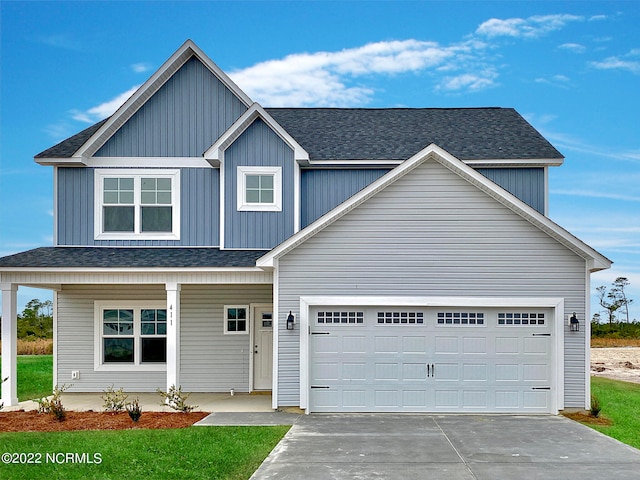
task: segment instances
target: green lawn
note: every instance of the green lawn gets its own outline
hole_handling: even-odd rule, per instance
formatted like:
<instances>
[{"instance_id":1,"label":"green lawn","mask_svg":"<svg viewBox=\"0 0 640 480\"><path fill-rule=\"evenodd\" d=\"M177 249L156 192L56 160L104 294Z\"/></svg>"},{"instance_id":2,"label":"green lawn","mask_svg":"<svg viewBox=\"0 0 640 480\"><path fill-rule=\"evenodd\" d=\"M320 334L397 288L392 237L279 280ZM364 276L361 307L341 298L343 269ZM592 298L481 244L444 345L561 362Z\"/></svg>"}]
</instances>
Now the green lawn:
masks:
<instances>
[{"instance_id":1,"label":"green lawn","mask_svg":"<svg viewBox=\"0 0 640 480\"><path fill-rule=\"evenodd\" d=\"M160 479L175 478L194 479L248 479L288 430L289 426L271 427L192 427L184 429L62 432L48 433L0 433L1 453L9 452L35 454L31 459L42 463L36 464L10 464L0 463L0 479L49 479L53 478L76 479ZM77 454L73 460L64 454Z\"/></svg>"},{"instance_id":2,"label":"green lawn","mask_svg":"<svg viewBox=\"0 0 640 480\"><path fill-rule=\"evenodd\" d=\"M36 398L51 395L53 387L53 355L20 355L17 357L18 383L18 397L19 401L31 400ZM0 378L3 378L1 370L0 366Z\"/></svg>"},{"instance_id":3,"label":"green lawn","mask_svg":"<svg viewBox=\"0 0 640 480\"><path fill-rule=\"evenodd\" d=\"M617 439L640 450L640 384L618 381L597 377L592 377L592 393L596 395L600 402L602 408L601 415L611 420L614 423L610 426L588 425L591 427L607 435Z\"/></svg>"}]
</instances>

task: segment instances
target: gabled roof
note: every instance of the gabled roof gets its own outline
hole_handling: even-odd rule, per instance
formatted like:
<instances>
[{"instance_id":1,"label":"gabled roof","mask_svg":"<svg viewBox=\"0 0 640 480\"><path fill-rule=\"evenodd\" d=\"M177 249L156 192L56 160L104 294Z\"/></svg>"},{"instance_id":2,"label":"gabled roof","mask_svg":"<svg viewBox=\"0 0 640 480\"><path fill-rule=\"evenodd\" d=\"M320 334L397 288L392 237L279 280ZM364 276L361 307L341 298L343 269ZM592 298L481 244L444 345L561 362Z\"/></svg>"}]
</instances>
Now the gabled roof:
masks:
<instances>
[{"instance_id":1,"label":"gabled roof","mask_svg":"<svg viewBox=\"0 0 640 480\"><path fill-rule=\"evenodd\" d=\"M191 40L187 40L114 114L108 118L35 156L37 162L44 165L59 164L55 159L62 158L67 158L66 164L82 164L84 159L90 157L123 125L163 86L172 75L176 72L191 58L195 56L204 65L230 90L234 93L239 100L248 107L254 102Z\"/></svg>"},{"instance_id":2,"label":"gabled roof","mask_svg":"<svg viewBox=\"0 0 640 480\"><path fill-rule=\"evenodd\" d=\"M224 151L258 118L262 119L283 141L289 145L294 152L294 158L297 160L309 160L309 155L292 136L280 126L258 103L254 103L251 107L230 126L227 130L203 155L206 160L213 164L219 164Z\"/></svg>"},{"instance_id":3,"label":"gabled roof","mask_svg":"<svg viewBox=\"0 0 640 480\"><path fill-rule=\"evenodd\" d=\"M0 269L28 268L32 270L42 268L78 268L82 269L99 268L111 269L116 268L236 268L240 267L249 268L255 267L255 260L264 254L265 250L221 250L217 248L159 248L85 247L43 247L0 258Z\"/></svg>"},{"instance_id":4,"label":"gabled roof","mask_svg":"<svg viewBox=\"0 0 640 480\"><path fill-rule=\"evenodd\" d=\"M610 268L612 262L569 232L494 183L478 172L437 145L431 144L335 208L289 238L257 260L256 265L262 268L273 268L279 258L285 255L310 238L366 201L371 197L427 161L436 161L469 182L584 259L587 263L588 269L592 272Z\"/></svg>"}]
</instances>

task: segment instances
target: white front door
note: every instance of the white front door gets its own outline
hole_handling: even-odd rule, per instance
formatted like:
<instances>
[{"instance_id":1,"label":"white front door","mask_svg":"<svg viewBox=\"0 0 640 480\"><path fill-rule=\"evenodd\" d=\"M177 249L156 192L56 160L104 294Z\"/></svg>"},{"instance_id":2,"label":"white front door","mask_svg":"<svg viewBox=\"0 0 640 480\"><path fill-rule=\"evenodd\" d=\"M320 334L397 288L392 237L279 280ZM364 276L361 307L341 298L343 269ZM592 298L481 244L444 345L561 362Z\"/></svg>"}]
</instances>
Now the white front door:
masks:
<instances>
[{"instance_id":1,"label":"white front door","mask_svg":"<svg viewBox=\"0 0 640 480\"><path fill-rule=\"evenodd\" d=\"M255 306L253 314L253 390L272 390L273 345L273 319L272 306Z\"/></svg>"}]
</instances>

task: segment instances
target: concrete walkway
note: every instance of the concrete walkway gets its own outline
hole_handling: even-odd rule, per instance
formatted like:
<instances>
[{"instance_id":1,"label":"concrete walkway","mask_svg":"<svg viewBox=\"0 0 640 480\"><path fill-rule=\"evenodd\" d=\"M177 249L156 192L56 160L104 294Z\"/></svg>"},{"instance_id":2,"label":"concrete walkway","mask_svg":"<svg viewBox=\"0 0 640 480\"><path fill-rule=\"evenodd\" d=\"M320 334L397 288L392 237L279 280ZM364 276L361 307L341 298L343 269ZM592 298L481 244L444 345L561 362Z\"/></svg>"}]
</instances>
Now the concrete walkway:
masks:
<instances>
[{"instance_id":1,"label":"concrete walkway","mask_svg":"<svg viewBox=\"0 0 640 480\"><path fill-rule=\"evenodd\" d=\"M188 405L198 405L195 411L214 412L273 412L271 401L271 395L238 393L232 396L228 393L192 393L187 400ZM62 394L62 401L66 410L73 411L102 411L103 407L102 393L67 393ZM133 393L125 392L128 396L127 402L137 397L143 411L163 411L172 412L173 410L168 407L161 405L162 398L156 393ZM38 403L31 401L26 401L12 407L5 407L2 411L22 410L34 410L38 408Z\"/></svg>"},{"instance_id":2,"label":"concrete walkway","mask_svg":"<svg viewBox=\"0 0 640 480\"><path fill-rule=\"evenodd\" d=\"M563 417L550 416L402 415L342 415L302 415L291 429L251 478L287 480L361 479L497 480L523 479L532 480L567 480L638 479L640 470L640 451Z\"/></svg>"}]
</instances>

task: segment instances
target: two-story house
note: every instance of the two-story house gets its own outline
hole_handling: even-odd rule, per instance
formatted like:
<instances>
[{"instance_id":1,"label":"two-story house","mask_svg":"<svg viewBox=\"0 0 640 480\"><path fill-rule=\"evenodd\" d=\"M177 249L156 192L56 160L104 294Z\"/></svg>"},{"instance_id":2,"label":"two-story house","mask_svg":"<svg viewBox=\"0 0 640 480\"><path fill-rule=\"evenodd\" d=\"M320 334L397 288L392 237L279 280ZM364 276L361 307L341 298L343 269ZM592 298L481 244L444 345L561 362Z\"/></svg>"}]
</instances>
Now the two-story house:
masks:
<instances>
[{"instance_id":1,"label":"two-story house","mask_svg":"<svg viewBox=\"0 0 640 480\"><path fill-rule=\"evenodd\" d=\"M73 383L72 392L100 392L112 384L133 393L177 385L192 392L271 391L273 407L298 406L310 412L512 412L548 413L589 404L589 273L610 267L610 261L548 218L548 169L562 164L564 157L512 108L386 109L264 108L253 101L191 41L187 41L113 115L35 156L37 163L54 168L54 245L0 258L3 310L2 340L3 399L7 405L16 403L16 292L19 285L53 289L55 326L54 383Z\"/></svg>"}]
</instances>

